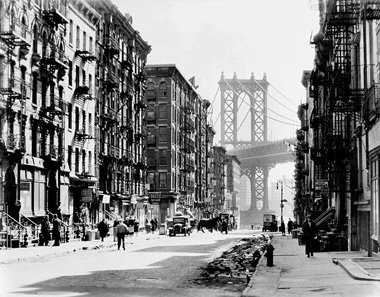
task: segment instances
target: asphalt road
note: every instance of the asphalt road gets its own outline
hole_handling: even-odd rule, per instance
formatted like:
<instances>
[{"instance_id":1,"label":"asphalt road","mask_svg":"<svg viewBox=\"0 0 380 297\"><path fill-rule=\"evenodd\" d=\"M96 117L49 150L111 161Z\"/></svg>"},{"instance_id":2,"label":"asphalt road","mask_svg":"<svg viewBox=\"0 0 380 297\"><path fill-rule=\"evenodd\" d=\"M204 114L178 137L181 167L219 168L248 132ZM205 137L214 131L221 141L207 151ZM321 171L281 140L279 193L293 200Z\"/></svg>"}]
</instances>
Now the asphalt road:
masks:
<instances>
[{"instance_id":1,"label":"asphalt road","mask_svg":"<svg viewBox=\"0 0 380 297\"><path fill-rule=\"evenodd\" d=\"M199 282L202 272L201 268L241 238L251 236L253 231L235 231L225 235L218 233L194 233L190 236L184 237L173 237L161 236L153 238L144 237L128 239L125 251L119 250L111 243L108 247L96 250L86 250L74 253L65 254L55 257L38 258L39 261L31 259L17 263L5 264L0 265L0 296L29 296L33 295L44 296L126 296L133 297L138 296L167 297L176 296L209 297L240 296L241 293L226 287Z\"/></svg>"}]
</instances>

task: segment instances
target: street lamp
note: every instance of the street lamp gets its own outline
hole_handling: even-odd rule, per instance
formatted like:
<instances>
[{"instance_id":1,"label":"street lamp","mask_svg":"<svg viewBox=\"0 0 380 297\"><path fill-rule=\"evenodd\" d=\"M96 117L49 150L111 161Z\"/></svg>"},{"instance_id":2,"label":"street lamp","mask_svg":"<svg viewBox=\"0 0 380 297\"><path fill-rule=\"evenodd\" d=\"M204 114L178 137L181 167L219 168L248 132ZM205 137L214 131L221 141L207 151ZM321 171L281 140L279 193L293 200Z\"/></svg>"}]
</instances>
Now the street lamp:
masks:
<instances>
[{"instance_id":1,"label":"street lamp","mask_svg":"<svg viewBox=\"0 0 380 297\"><path fill-rule=\"evenodd\" d=\"M287 202L287 200L283 198L283 184L284 184L283 180L281 180L277 182L277 190L278 188L278 184L281 183L281 195L280 199L281 197L280 203L281 201L280 205L281 211L281 225L284 221L283 220L283 214L284 202Z\"/></svg>"}]
</instances>

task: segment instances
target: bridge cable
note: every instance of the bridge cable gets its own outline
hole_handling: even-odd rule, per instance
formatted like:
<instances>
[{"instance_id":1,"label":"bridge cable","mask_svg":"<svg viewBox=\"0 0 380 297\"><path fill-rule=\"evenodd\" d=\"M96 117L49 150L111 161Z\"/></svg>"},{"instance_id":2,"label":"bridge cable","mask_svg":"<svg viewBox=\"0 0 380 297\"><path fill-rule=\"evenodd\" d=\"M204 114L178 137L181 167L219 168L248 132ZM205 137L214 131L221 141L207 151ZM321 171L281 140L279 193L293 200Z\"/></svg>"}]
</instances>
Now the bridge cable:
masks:
<instances>
[{"instance_id":1,"label":"bridge cable","mask_svg":"<svg viewBox=\"0 0 380 297\"><path fill-rule=\"evenodd\" d=\"M299 127L300 123L292 119L286 117L276 112L269 108L264 104L263 104L265 108L277 115L283 118L292 122L294 123L292 123L286 122L273 118L267 114L265 114L268 118L278 122L281 123L294 126L297 127ZM232 89L235 94L239 95L226 80L224 80L227 85ZM254 107L248 103L244 100L243 100L249 107L254 109Z\"/></svg>"},{"instance_id":2,"label":"bridge cable","mask_svg":"<svg viewBox=\"0 0 380 297\"><path fill-rule=\"evenodd\" d=\"M257 83L257 84L263 91L264 92L268 95L275 101L290 111L296 113L295 111L282 104L279 102L272 96L262 87ZM281 115L275 112L268 107L263 104L265 107L274 113L288 120L297 122L291 119ZM244 90L249 93L249 92L237 79L237 81ZM258 96L262 99L263 99L259 94Z\"/></svg>"},{"instance_id":3,"label":"bridge cable","mask_svg":"<svg viewBox=\"0 0 380 297\"><path fill-rule=\"evenodd\" d=\"M297 106L297 104L293 102L279 91L279 90L275 88L273 84L269 83L270 86L276 91L284 98L289 102L295 106L296 108Z\"/></svg>"},{"instance_id":4,"label":"bridge cable","mask_svg":"<svg viewBox=\"0 0 380 297\"><path fill-rule=\"evenodd\" d=\"M294 120L284 116L274 111L270 108L264 104L263 105L264 107L275 114L285 119L296 123L299 124L298 122ZM249 93L249 91L238 81L237 81L246 92ZM251 105L245 102L247 105L253 108ZM259 94L258 96L263 100L263 99ZM275 101L277 102L276 99Z\"/></svg>"},{"instance_id":5,"label":"bridge cable","mask_svg":"<svg viewBox=\"0 0 380 297\"><path fill-rule=\"evenodd\" d=\"M239 131L244 122L248 115L251 111L249 108L243 120L239 126L237 130L238 131Z\"/></svg>"}]
</instances>

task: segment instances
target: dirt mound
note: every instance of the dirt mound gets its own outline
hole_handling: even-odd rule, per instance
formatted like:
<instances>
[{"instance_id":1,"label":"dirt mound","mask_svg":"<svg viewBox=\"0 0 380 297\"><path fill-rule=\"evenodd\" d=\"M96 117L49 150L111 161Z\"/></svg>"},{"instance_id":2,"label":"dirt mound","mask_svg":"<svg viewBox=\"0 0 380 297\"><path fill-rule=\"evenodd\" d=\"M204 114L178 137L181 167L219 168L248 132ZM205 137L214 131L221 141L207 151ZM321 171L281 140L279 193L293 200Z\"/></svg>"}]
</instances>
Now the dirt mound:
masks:
<instances>
[{"instance_id":1,"label":"dirt mound","mask_svg":"<svg viewBox=\"0 0 380 297\"><path fill-rule=\"evenodd\" d=\"M209 287L223 288L225 290L240 292L244 290L250 279L250 277L255 270L257 265L265 250L267 241L269 238L265 235L251 237L249 238L245 238L235 245L210 262L206 267L202 268L201 277L194 280L194 283L198 285L205 285Z\"/></svg>"}]
</instances>

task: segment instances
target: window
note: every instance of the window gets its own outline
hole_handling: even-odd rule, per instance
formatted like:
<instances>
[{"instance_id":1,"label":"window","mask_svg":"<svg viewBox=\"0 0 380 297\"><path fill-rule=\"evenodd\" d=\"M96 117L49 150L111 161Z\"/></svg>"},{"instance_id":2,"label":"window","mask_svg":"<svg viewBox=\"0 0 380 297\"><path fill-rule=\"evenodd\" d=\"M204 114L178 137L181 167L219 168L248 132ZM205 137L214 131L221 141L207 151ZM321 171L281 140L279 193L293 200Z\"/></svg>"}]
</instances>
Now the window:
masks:
<instances>
[{"instance_id":1,"label":"window","mask_svg":"<svg viewBox=\"0 0 380 297\"><path fill-rule=\"evenodd\" d=\"M166 188L167 186L167 176L166 172L160 172L159 175L159 188Z\"/></svg>"},{"instance_id":2,"label":"window","mask_svg":"<svg viewBox=\"0 0 380 297\"><path fill-rule=\"evenodd\" d=\"M158 141L161 142L166 142L167 140L167 128L165 127L161 127L163 126L159 127L159 137Z\"/></svg>"},{"instance_id":3,"label":"window","mask_svg":"<svg viewBox=\"0 0 380 297\"><path fill-rule=\"evenodd\" d=\"M82 171L83 173L87 172L86 167L86 151L84 150L82 150Z\"/></svg>"},{"instance_id":4,"label":"window","mask_svg":"<svg viewBox=\"0 0 380 297\"><path fill-rule=\"evenodd\" d=\"M73 66L72 61L69 61L69 65L68 78L68 82L71 87L72 85L72 78L73 78L72 74L73 68L72 70Z\"/></svg>"},{"instance_id":5,"label":"window","mask_svg":"<svg viewBox=\"0 0 380 297\"><path fill-rule=\"evenodd\" d=\"M79 85L79 83L80 69L78 65L76 65L76 71L75 76L76 74L75 79L75 87L77 88Z\"/></svg>"},{"instance_id":6,"label":"window","mask_svg":"<svg viewBox=\"0 0 380 297\"><path fill-rule=\"evenodd\" d=\"M82 125L83 131L84 133L87 129L86 128L86 114L85 110L82 110Z\"/></svg>"},{"instance_id":7,"label":"window","mask_svg":"<svg viewBox=\"0 0 380 297\"><path fill-rule=\"evenodd\" d=\"M75 131L78 131L79 129L79 121L80 117L79 108L77 107L75 107Z\"/></svg>"},{"instance_id":8,"label":"window","mask_svg":"<svg viewBox=\"0 0 380 297\"><path fill-rule=\"evenodd\" d=\"M69 33L69 43L72 44L73 42L73 22L70 18Z\"/></svg>"},{"instance_id":9,"label":"window","mask_svg":"<svg viewBox=\"0 0 380 297\"><path fill-rule=\"evenodd\" d=\"M159 95L162 96L166 96L167 94L167 86L166 82L161 82L159 86Z\"/></svg>"},{"instance_id":10,"label":"window","mask_svg":"<svg viewBox=\"0 0 380 297\"><path fill-rule=\"evenodd\" d=\"M36 24L33 29L33 53L37 53L38 49L38 28Z\"/></svg>"},{"instance_id":11,"label":"window","mask_svg":"<svg viewBox=\"0 0 380 297\"><path fill-rule=\"evenodd\" d=\"M159 118L160 119L167 119L167 106L162 104L158 106Z\"/></svg>"},{"instance_id":12,"label":"window","mask_svg":"<svg viewBox=\"0 0 380 297\"><path fill-rule=\"evenodd\" d=\"M87 32L83 31L83 51L86 51L87 47L85 46L87 45L86 42L87 36L86 38L86 33Z\"/></svg>"},{"instance_id":13,"label":"window","mask_svg":"<svg viewBox=\"0 0 380 297\"><path fill-rule=\"evenodd\" d=\"M155 174L154 172L151 172L147 173L147 181L150 186L150 190L154 190L156 189L155 182Z\"/></svg>"},{"instance_id":14,"label":"window","mask_svg":"<svg viewBox=\"0 0 380 297\"><path fill-rule=\"evenodd\" d=\"M379 180L378 176L379 168L379 160L378 155L377 155L372 158L371 163L371 190L372 212L372 224L373 224L372 228L373 236L378 237L379 235L379 206L380 208L379 201Z\"/></svg>"},{"instance_id":15,"label":"window","mask_svg":"<svg viewBox=\"0 0 380 297\"><path fill-rule=\"evenodd\" d=\"M68 105L68 128L71 129L72 127L72 105L70 102Z\"/></svg>"},{"instance_id":16,"label":"window","mask_svg":"<svg viewBox=\"0 0 380 297\"><path fill-rule=\"evenodd\" d=\"M90 35L89 40L89 52L92 53L93 53L93 39Z\"/></svg>"},{"instance_id":17,"label":"window","mask_svg":"<svg viewBox=\"0 0 380 297\"><path fill-rule=\"evenodd\" d=\"M90 74L89 73L88 80L89 94L92 94L92 75Z\"/></svg>"},{"instance_id":18,"label":"window","mask_svg":"<svg viewBox=\"0 0 380 297\"><path fill-rule=\"evenodd\" d=\"M75 172L78 173L79 171L79 163L80 159L79 148L75 148Z\"/></svg>"},{"instance_id":19,"label":"window","mask_svg":"<svg viewBox=\"0 0 380 297\"><path fill-rule=\"evenodd\" d=\"M167 150L165 149L160 149L159 152L159 165L167 165Z\"/></svg>"},{"instance_id":20,"label":"window","mask_svg":"<svg viewBox=\"0 0 380 297\"><path fill-rule=\"evenodd\" d=\"M35 129L33 116L31 116L31 120L32 126L33 128L31 129L32 135L31 134L32 142L31 144L32 148L32 156L37 156L37 129Z\"/></svg>"},{"instance_id":21,"label":"window","mask_svg":"<svg viewBox=\"0 0 380 297\"><path fill-rule=\"evenodd\" d=\"M88 153L88 171L91 176L92 174L92 153L90 150Z\"/></svg>"},{"instance_id":22,"label":"window","mask_svg":"<svg viewBox=\"0 0 380 297\"><path fill-rule=\"evenodd\" d=\"M67 162L70 169L71 171L72 165L72 153L73 149L72 151L72 146L68 146L68 149Z\"/></svg>"},{"instance_id":23,"label":"window","mask_svg":"<svg viewBox=\"0 0 380 297\"><path fill-rule=\"evenodd\" d=\"M83 68L82 70L82 85L85 86L86 84L86 72Z\"/></svg>"},{"instance_id":24,"label":"window","mask_svg":"<svg viewBox=\"0 0 380 297\"><path fill-rule=\"evenodd\" d=\"M37 105L37 95L38 81L37 74L35 74L33 75L32 90L32 103Z\"/></svg>"},{"instance_id":25,"label":"window","mask_svg":"<svg viewBox=\"0 0 380 297\"><path fill-rule=\"evenodd\" d=\"M76 48L79 49L80 45L80 28L78 25L76 28Z\"/></svg>"}]
</instances>

